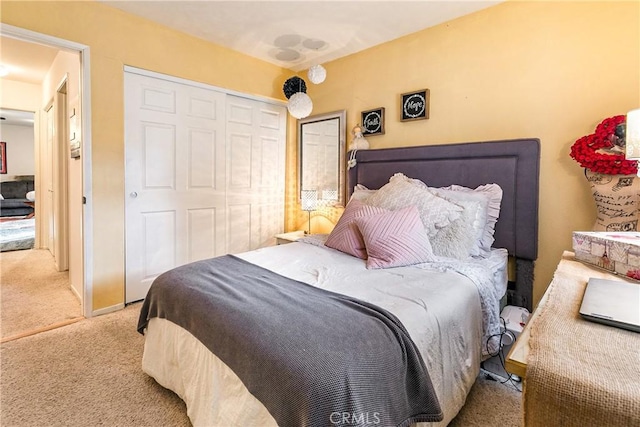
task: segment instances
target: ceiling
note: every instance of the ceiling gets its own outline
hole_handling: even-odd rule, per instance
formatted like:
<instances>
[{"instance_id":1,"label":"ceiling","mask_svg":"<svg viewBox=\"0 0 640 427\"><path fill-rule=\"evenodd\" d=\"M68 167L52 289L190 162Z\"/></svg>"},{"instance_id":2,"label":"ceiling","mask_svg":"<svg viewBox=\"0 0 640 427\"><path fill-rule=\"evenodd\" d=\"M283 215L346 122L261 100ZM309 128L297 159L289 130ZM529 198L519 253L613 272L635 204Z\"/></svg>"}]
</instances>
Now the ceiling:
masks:
<instances>
[{"instance_id":1,"label":"ceiling","mask_svg":"<svg viewBox=\"0 0 640 427\"><path fill-rule=\"evenodd\" d=\"M23 41L3 36L0 39L0 64L8 69L9 74L2 78L8 80L14 80L27 83L36 84L40 84L51 66L58 52L58 49L43 45ZM0 124L24 126L34 126L34 113L16 110L0 109Z\"/></svg>"},{"instance_id":2,"label":"ceiling","mask_svg":"<svg viewBox=\"0 0 640 427\"><path fill-rule=\"evenodd\" d=\"M102 3L151 20L178 30L294 71L304 70L315 64L321 64L482 9L499 3L505 0L438 0L382 1L361 0L355 1L300 0L294 1L162 1L97 0Z\"/></svg>"},{"instance_id":3,"label":"ceiling","mask_svg":"<svg viewBox=\"0 0 640 427\"><path fill-rule=\"evenodd\" d=\"M434 0L388 1L358 0L354 1L312 0L280 1L228 1L206 0L193 1L125 0L97 0L104 4L229 48L296 72L304 70L315 64L321 64L497 4L505 0ZM3 79L41 84L59 49L2 36L0 40L0 64L9 68L9 74ZM16 118L21 112L0 111L6 124L24 124L25 117Z\"/></svg>"},{"instance_id":4,"label":"ceiling","mask_svg":"<svg viewBox=\"0 0 640 427\"><path fill-rule=\"evenodd\" d=\"M3 36L0 39L0 64L8 68L9 74L4 78L8 80L15 80L27 83L36 84L42 83L44 77L51 66L59 50L56 48Z\"/></svg>"},{"instance_id":5,"label":"ceiling","mask_svg":"<svg viewBox=\"0 0 640 427\"><path fill-rule=\"evenodd\" d=\"M0 125L10 125L25 126L30 127L34 126L34 113L30 112L0 108Z\"/></svg>"}]
</instances>

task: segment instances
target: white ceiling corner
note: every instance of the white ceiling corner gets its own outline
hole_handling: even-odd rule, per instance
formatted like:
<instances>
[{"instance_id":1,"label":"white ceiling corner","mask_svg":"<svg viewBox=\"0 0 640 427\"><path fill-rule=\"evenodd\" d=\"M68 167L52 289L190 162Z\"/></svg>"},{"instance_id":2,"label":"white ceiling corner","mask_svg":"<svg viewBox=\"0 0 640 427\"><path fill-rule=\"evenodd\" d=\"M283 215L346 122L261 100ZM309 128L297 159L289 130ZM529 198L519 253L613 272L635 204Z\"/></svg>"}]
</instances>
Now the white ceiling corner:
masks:
<instances>
[{"instance_id":1,"label":"white ceiling corner","mask_svg":"<svg viewBox=\"0 0 640 427\"><path fill-rule=\"evenodd\" d=\"M188 0L97 0L104 4L158 23L177 30L296 72L305 70L316 64L322 64L494 5L505 0L433 0L387 1L358 0L354 1L314 0L280 1L262 0L245 1ZM7 66L12 72L5 79L37 84L42 82L60 49L0 35L0 64Z\"/></svg>"},{"instance_id":2,"label":"white ceiling corner","mask_svg":"<svg viewBox=\"0 0 640 427\"><path fill-rule=\"evenodd\" d=\"M317 1L309 0L287 1L160 1L98 0L105 4L159 23L182 32L201 38L296 72L307 69L313 65L327 62L479 10L499 3L503 0L472 0L356 1ZM307 48L303 42L319 40L326 42L326 46L320 49ZM294 41L297 35L299 42L292 46L280 46L278 40ZM293 60L279 60L278 56L288 57L293 49L300 57Z\"/></svg>"}]
</instances>

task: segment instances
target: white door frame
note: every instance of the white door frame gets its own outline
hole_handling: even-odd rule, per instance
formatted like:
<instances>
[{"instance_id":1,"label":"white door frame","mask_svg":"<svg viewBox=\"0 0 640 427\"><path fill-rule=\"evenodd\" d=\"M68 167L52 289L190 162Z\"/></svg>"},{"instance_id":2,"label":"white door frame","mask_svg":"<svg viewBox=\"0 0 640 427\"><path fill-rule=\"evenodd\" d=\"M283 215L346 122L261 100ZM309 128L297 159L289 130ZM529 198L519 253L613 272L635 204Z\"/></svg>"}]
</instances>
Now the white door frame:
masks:
<instances>
[{"instance_id":1,"label":"white door frame","mask_svg":"<svg viewBox=\"0 0 640 427\"><path fill-rule=\"evenodd\" d=\"M68 169L69 148L68 143L69 139L68 122L68 104L67 95L69 75L65 73L54 94L56 130L54 163L55 167L54 171L55 181L54 200L56 200L55 207L54 221L56 230L55 257L56 264L58 271L64 271L69 269L69 243L68 204L69 200L68 195L69 178Z\"/></svg>"},{"instance_id":2,"label":"white door frame","mask_svg":"<svg viewBox=\"0 0 640 427\"><path fill-rule=\"evenodd\" d=\"M52 98L46 105L43 110L45 120L43 121L46 128L44 142L44 147L41 142L39 149L40 159L40 164L36 166L36 179L38 183L35 188L38 193L41 200L37 205L41 205L41 210L36 214L37 221L40 225L41 237L41 249L46 249L51 253L57 270L56 251L57 231L55 225L55 218L57 214L55 207L55 184L56 186L55 170L57 166L54 160L57 144L56 140L58 131L57 127L57 106Z\"/></svg>"},{"instance_id":3,"label":"white door frame","mask_svg":"<svg viewBox=\"0 0 640 427\"><path fill-rule=\"evenodd\" d=\"M91 138L92 134L91 129L90 53L89 46L25 29L5 24L0 24L0 32L4 36L28 42L47 45L60 49L74 51L79 53L81 63L80 70L80 96L81 123L83 194L85 201L82 217L83 287L82 310L84 316L88 318L94 316L93 303L93 220L92 197Z\"/></svg>"}]
</instances>

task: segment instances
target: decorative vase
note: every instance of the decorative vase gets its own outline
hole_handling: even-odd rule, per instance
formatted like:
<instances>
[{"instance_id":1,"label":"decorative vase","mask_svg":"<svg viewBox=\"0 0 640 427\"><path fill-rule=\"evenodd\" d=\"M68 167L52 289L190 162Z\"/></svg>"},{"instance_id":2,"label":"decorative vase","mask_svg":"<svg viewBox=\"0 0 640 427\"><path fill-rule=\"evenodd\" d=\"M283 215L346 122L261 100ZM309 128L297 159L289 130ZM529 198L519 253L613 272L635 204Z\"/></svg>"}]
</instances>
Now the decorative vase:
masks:
<instances>
[{"instance_id":1,"label":"decorative vase","mask_svg":"<svg viewBox=\"0 0 640 427\"><path fill-rule=\"evenodd\" d=\"M585 175L590 184L593 196L597 209L597 217L592 231L637 231L640 217L640 179L635 175L610 175L594 172L589 169L585 169Z\"/></svg>"}]
</instances>

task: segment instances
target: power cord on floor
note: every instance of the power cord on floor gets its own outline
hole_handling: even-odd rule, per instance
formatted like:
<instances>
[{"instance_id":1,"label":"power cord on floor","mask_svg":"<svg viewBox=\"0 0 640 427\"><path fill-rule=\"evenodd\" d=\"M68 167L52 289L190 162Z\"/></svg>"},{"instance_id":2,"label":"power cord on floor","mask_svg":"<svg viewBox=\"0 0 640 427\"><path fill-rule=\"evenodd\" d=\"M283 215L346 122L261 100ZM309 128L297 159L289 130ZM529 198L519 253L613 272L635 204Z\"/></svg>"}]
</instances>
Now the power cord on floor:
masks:
<instances>
[{"instance_id":1,"label":"power cord on floor","mask_svg":"<svg viewBox=\"0 0 640 427\"><path fill-rule=\"evenodd\" d=\"M505 380L499 381L502 385L508 382L518 391L522 393L522 389L517 385L522 382L520 377L510 373L506 370L504 354L503 353L503 346L515 343L516 339L515 335L507 329L505 319L500 316L501 324L501 332L488 337L486 343L486 349L488 354L492 357L497 356L506 375ZM490 343L494 338L498 338L498 344L496 352L491 351ZM487 372L485 372L486 377L494 381L498 381Z\"/></svg>"}]
</instances>

